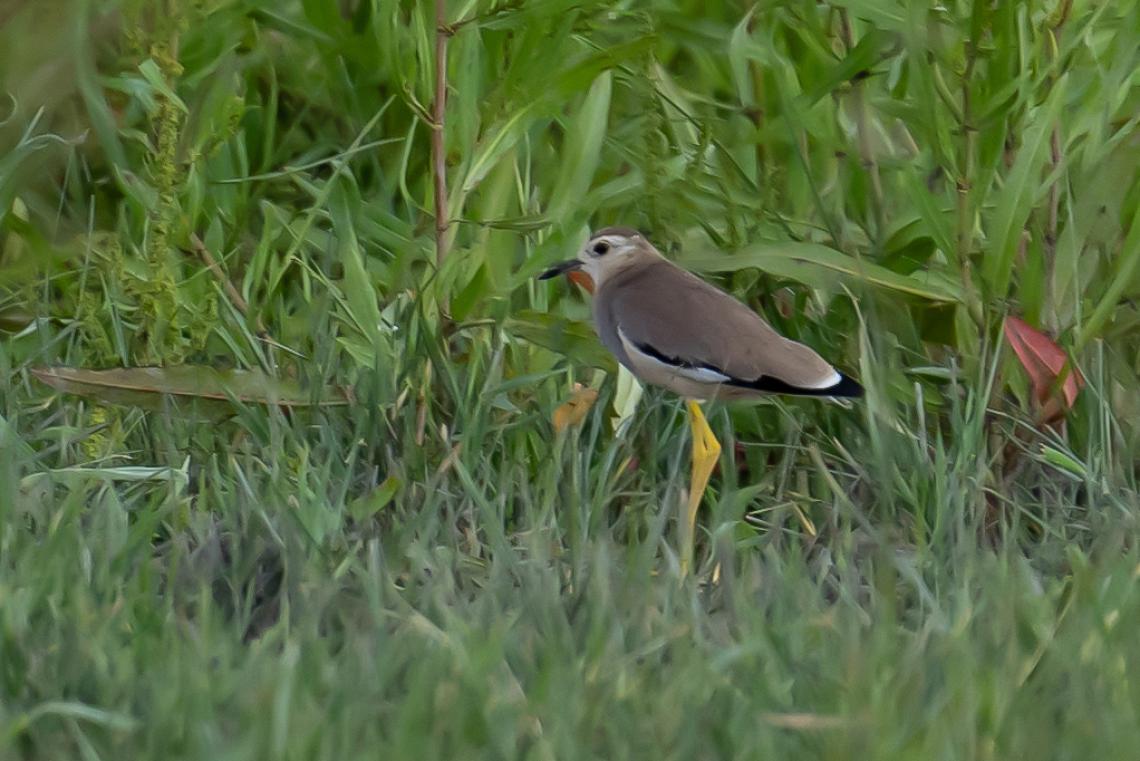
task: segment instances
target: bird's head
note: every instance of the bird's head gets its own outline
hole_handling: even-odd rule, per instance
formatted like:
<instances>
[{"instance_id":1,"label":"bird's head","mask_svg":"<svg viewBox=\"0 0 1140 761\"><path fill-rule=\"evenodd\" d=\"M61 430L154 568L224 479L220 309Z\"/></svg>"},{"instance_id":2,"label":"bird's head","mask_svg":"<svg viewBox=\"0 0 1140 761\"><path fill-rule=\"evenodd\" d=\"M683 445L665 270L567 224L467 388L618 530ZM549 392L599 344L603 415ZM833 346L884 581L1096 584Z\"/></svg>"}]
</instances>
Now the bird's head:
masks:
<instances>
[{"instance_id":1,"label":"bird's head","mask_svg":"<svg viewBox=\"0 0 1140 761\"><path fill-rule=\"evenodd\" d=\"M650 243L635 229L626 227L608 227L597 231L590 237L574 259L559 263L541 274L538 279L546 279L565 274L592 292L614 274L636 263L646 257L659 255ZM587 278L589 282L583 282L582 277Z\"/></svg>"}]
</instances>

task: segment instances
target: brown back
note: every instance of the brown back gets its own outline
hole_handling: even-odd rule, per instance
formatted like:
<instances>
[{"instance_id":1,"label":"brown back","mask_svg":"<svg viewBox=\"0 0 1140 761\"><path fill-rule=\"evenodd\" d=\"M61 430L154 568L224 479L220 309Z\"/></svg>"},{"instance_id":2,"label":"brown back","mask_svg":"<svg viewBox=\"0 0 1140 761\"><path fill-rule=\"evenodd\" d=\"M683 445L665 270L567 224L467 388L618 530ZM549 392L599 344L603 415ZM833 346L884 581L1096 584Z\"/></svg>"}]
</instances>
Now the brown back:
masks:
<instances>
[{"instance_id":1,"label":"brown back","mask_svg":"<svg viewBox=\"0 0 1140 761\"><path fill-rule=\"evenodd\" d=\"M616 334L618 327L634 344L647 344L662 355L697 365L710 365L735 378L750 381L765 376L774 377L790 385L809 388L825 382L835 374L833 368L809 347L782 337L758 315L734 297L664 259L653 257L618 274L598 291L595 313L600 336L609 348L621 359L624 354Z\"/></svg>"}]
</instances>

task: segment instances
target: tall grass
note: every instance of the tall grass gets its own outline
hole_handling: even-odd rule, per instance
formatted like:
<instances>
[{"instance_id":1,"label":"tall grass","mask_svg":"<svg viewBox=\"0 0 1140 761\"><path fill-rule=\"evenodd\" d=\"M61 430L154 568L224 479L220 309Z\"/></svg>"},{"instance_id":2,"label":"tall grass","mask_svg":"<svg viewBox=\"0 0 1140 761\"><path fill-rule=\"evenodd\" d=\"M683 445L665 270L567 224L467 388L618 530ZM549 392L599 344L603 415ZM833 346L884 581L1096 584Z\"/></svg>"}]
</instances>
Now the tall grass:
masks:
<instances>
[{"instance_id":1,"label":"tall grass","mask_svg":"<svg viewBox=\"0 0 1140 761\"><path fill-rule=\"evenodd\" d=\"M1140 206L1140 6L1130 2L691 2L448 2L447 207L451 251L437 268L430 143L436 26L431 2L71 1L0 8L0 330L0 758L710 757L943 758L1132 758L1140 744L1137 573ZM700 517L695 574L679 574L679 526L689 442L679 401L649 388L626 423L614 425L627 393L587 324L588 301L570 286L532 280L549 262L569 256L589 226L636 224L669 255L737 293L778 327L862 378L869 396L852 408L798 400L709 409L725 451ZM33 367L99 368L185 364L260 371L265 395L289 384L314 403L351 387L349 405L258 404L256 391L209 405L118 390L63 395L35 379ZM1063 419L1046 425L1028 376L1001 336L1007 314L1054 336L1085 384ZM551 415L578 383L600 391L582 422L555 431Z\"/></svg>"}]
</instances>

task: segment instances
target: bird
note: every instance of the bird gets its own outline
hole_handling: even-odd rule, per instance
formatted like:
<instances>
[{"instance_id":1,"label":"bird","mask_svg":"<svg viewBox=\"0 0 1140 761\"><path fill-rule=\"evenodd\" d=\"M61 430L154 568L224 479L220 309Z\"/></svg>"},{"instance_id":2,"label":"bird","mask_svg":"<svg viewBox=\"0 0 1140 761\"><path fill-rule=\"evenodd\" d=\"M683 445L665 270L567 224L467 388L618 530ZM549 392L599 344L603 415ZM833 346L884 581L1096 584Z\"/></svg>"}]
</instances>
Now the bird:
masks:
<instances>
[{"instance_id":1,"label":"bird","mask_svg":"<svg viewBox=\"0 0 1140 761\"><path fill-rule=\"evenodd\" d=\"M692 437L690 486L682 530L681 572L684 576L691 561L696 514L722 448L701 409L701 402L747 400L778 394L834 398L862 397L864 389L857 381L834 367L808 346L780 335L758 314L730 294L668 260L646 237L632 227L610 226L594 232L574 258L551 266L538 276L541 281L565 274L593 293L592 310L595 329L602 343L638 380L667 389L685 399Z\"/></svg>"}]
</instances>

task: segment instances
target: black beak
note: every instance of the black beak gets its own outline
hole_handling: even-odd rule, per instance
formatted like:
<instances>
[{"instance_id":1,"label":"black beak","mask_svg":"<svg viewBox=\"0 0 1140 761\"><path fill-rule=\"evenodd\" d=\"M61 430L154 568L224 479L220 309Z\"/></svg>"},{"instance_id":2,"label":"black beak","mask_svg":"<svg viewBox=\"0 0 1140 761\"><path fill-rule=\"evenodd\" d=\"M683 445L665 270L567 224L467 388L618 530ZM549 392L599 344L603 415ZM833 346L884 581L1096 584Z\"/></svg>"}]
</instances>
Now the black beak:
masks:
<instances>
[{"instance_id":1,"label":"black beak","mask_svg":"<svg viewBox=\"0 0 1140 761\"><path fill-rule=\"evenodd\" d=\"M583 266L581 261L577 259L572 259L555 265L538 276L538 280L544 280L552 278L570 271L577 270Z\"/></svg>"}]
</instances>

